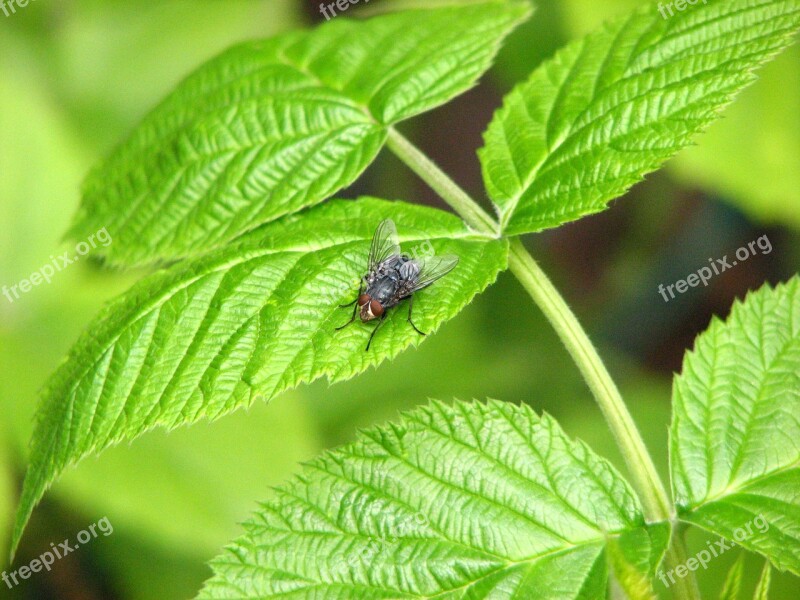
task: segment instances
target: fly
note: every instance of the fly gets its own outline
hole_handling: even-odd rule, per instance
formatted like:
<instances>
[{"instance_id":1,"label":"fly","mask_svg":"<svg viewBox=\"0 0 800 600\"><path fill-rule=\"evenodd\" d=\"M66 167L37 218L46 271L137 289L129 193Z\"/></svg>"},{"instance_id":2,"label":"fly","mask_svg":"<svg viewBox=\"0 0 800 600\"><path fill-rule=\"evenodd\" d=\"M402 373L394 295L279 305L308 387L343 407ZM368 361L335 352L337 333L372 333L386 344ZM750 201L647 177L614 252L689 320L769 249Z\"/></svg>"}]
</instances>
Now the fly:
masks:
<instances>
[{"instance_id":1,"label":"fly","mask_svg":"<svg viewBox=\"0 0 800 600\"><path fill-rule=\"evenodd\" d=\"M357 298L351 303L340 305L340 308L354 306L351 319L344 325L335 329L340 330L354 322L357 314L363 322L379 319L369 338L366 348L368 350L375 334L388 315L388 311L404 300L409 299L408 322L419 335L426 335L412 322L413 294L430 285L451 271L459 261L458 257L453 255L436 256L421 258L412 258L401 253L394 222L389 218L379 224L373 237L368 262L368 272L361 280Z\"/></svg>"}]
</instances>

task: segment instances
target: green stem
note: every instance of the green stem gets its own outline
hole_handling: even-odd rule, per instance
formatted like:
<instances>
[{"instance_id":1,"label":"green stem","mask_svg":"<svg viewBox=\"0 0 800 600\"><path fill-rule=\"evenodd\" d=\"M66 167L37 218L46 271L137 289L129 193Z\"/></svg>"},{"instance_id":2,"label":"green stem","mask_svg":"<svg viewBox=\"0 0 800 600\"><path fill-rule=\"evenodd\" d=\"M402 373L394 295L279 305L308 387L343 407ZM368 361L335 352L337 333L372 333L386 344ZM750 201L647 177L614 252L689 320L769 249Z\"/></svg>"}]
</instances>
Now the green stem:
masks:
<instances>
[{"instance_id":1,"label":"green stem","mask_svg":"<svg viewBox=\"0 0 800 600\"><path fill-rule=\"evenodd\" d=\"M592 343L575 316L549 279L518 239L513 239L510 246L509 267L535 302L543 311L579 368L598 403L624 457L644 506L645 514L649 521L663 521L672 519L672 507L666 492L637 428L619 392Z\"/></svg>"},{"instance_id":2,"label":"green stem","mask_svg":"<svg viewBox=\"0 0 800 600\"><path fill-rule=\"evenodd\" d=\"M616 386L588 336L567 304L546 275L517 238L510 241L509 268L542 311L554 328L579 369L593 394L606 420L630 471L633 485L642 501L646 519L650 522L675 521L675 511L638 430ZM387 142L390 149L435 191L475 230L499 236L499 224L424 154L394 129L390 129ZM680 597L692 600L700 598L693 578L678 579ZM675 567L686 553L679 535L674 535L673 546L667 555L667 563Z\"/></svg>"},{"instance_id":3,"label":"green stem","mask_svg":"<svg viewBox=\"0 0 800 600\"><path fill-rule=\"evenodd\" d=\"M671 542L667 549L664 560L669 571L680 565L686 565L688 559L688 555L685 543L683 526L673 519L672 530L672 537ZM691 600L702 600L694 572L688 569L686 578L677 577L675 580L675 590L674 597L682 599L687 598Z\"/></svg>"},{"instance_id":4,"label":"green stem","mask_svg":"<svg viewBox=\"0 0 800 600\"><path fill-rule=\"evenodd\" d=\"M481 208L478 204L423 153L407 139L394 129L390 127L387 142L389 148L459 214L471 228L500 237L499 224Z\"/></svg>"}]
</instances>

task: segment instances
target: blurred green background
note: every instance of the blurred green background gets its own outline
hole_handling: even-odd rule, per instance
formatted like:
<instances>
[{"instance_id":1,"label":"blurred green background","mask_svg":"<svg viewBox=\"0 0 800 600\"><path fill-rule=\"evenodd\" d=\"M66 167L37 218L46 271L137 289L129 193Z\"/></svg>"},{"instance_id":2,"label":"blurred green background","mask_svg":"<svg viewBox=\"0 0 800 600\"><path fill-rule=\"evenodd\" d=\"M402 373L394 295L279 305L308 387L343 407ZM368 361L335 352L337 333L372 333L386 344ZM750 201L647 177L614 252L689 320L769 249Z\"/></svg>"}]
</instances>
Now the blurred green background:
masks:
<instances>
[{"instance_id":1,"label":"blurred green background","mask_svg":"<svg viewBox=\"0 0 800 600\"><path fill-rule=\"evenodd\" d=\"M0 582L0 598L160 600L192 597L210 572L204 563L240 531L237 524L303 461L330 447L350 441L358 428L389 419L429 398L494 398L525 403L555 415L566 430L618 464L621 460L586 387L555 335L512 277L504 273L499 282L419 349L343 385L314 384L221 420L166 434L157 432L83 462L59 481L34 515L13 569L105 516L115 526L113 535L101 537L11 591ZM706 136L601 214L530 238L530 247L575 309L603 353L662 471L666 474L666 448L671 378L694 337L749 289L794 275L800 256L800 50L797 45L763 70L760 81L745 92ZM189 71L230 44L319 22L318 0L240 0L37 0L8 17L0 16L0 285L12 284L43 265L64 246L60 239L78 203L81 177ZM37 391L98 307L144 274L105 272L86 261L57 274L52 284L37 287L12 304L0 296L0 567L7 570L8 529L25 466ZM404 125L402 129L476 197L484 198L475 151L481 144L481 134L506 91L566 42L639 3L628 0L543 0L532 20L515 33L480 86L446 106ZM386 151L344 197L365 193L441 206L441 202ZM775 248L769 255L759 255L667 304L655 291L764 234ZM715 597L737 552L730 552L698 574L704 597ZM797 599L799 580L781 574L773 580L773 599ZM352 8L348 18L388 10L413 2L374 0L366 9ZM751 593L763 560L748 556L744 589ZM689 544L700 548L711 535L694 530Z\"/></svg>"}]
</instances>

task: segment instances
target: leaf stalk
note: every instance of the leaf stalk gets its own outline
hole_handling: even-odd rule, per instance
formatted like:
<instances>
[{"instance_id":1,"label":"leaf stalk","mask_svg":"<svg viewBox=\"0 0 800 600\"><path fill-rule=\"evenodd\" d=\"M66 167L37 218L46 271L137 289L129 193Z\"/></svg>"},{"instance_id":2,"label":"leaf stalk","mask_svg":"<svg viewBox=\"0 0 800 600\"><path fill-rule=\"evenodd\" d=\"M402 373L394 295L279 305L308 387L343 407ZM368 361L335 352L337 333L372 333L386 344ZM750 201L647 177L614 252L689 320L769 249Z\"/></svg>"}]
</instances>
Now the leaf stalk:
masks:
<instances>
[{"instance_id":1,"label":"leaf stalk","mask_svg":"<svg viewBox=\"0 0 800 600\"><path fill-rule=\"evenodd\" d=\"M625 460L632 479L632 484L642 501L645 517L648 522L672 521L673 525L672 543L665 560L670 567L678 566L686 553L682 539L676 531L675 510L640 434L615 384L591 341L575 315L548 277L525 248L520 239L510 239L509 268L549 321L579 369L597 402ZM387 143L392 152L423 180L457 212L472 229L501 237L500 224L495 220L429 158L394 128L390 128ZM691 572L689 577L676 580L676 590L680 597L695 600L700 598L695 579Z\"/></svg>"}]
</instances>

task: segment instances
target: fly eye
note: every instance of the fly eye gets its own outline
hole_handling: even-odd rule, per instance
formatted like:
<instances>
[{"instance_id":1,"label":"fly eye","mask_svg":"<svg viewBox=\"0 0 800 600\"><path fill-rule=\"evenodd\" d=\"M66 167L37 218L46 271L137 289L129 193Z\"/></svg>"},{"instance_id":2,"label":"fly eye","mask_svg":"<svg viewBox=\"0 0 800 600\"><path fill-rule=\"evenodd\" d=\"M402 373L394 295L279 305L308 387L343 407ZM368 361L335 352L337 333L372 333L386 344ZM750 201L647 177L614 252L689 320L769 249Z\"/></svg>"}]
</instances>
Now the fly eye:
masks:
<instances>
[{"instance_id":1,"label":"fly eye","mask_svg":"<svg viewBox=\"0 0 800 600\"><path fill-rule=\"evenodd\" d=\"M376 300L372 300L370 303L370 309L373 315L377 317L381 317L384 313L384 309L382 305Z\"/></svg>"},{"instance_id":2,"label":"fly eye","mask_svg":"<svg viewBox=\"0 0 800 600\"><path fill-rule=\"evenodd\" d=\"M359 306L361 306L367 304L371 301L371 297L367 294L360 294L358 298L357 302Z\"/></svg>"}]
</instances>

